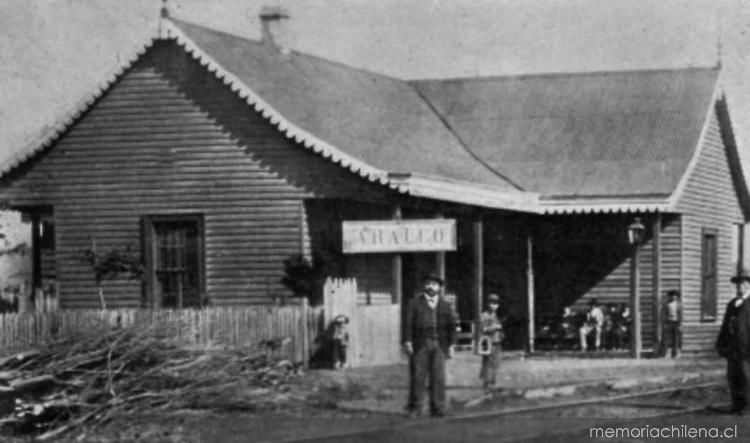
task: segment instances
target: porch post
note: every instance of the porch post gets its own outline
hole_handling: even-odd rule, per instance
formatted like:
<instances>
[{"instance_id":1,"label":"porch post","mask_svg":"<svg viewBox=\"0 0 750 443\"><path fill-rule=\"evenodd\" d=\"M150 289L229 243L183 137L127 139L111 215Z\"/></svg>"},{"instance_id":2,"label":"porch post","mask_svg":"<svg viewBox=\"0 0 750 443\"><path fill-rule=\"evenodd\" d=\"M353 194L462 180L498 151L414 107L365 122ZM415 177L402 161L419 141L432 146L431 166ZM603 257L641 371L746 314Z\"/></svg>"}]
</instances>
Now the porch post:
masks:
<instances>
[{"instance_id":1,"label":"porch post","mask_svg":"<svg viewBox=\"0 0 750 443\"><path fill-rule=\"evenodd\" d=\"M652 288L654 304L653 308L654 328L654 352L657 353L661 348L662 338L662 297L661 274L661 248L660 235L662 224L661 213L657 212L652 224L652 241L653 245L652 254L653 265L652 270Z\"/></svg>"},{"instance_id":2,"label":"porch post","mask_svg":"<svg viewBox=\"0 0 750 443\"><path fill-rule=\"evenodd\" d=\"M640 256L640 243L638 240L632 247L631 265L630 274L631 310L632 321L631 336L631 358L640 359L642 349L641 338L641 325L640 302L640 275L639 268Z\"/></svg>"},{"instance_id":3,"label":"porch post","mask_svg":"<svg viewBox=\"0 0 750 443\"><path fill-rule=\"evenodd\" d=\"M483 225L481 214L478 214L473 224L474 244L473 266L474 272L473 290L475 301L474 319L478 328L482 309L483 289L482 285L483 283Z\"/></svg>"},{"instance_id":4,"label":"porch post","mask_svg":"<svg viewBox=\"0 0 750 443\"><path fill-rule=\"evenodd\" d=\"M402 255L397 253L393 255L392 262L392 303L395 304L401 305L402 301L402 290L403 286L402 277ZM393 220L401 220L402 214L401 208L399 204L396 204L393 213Z\"/></svg>"},{"instance_id":5,"label":"porch post","mask_svg":"<svg viewBox=\"0 0 750 443\"><path fill-rule=\"evenodd\" d=\"M42 287L42 276L41 267L42 263L41 256L41 217L36 214L31 214L31 220L32 236L31 240L32 258L32 276L31 280L32 292L32 299L35 304L41 303L37 296Z\"/></svg>"},{"instance_id":6,"label":"porch post","mask_svg":"<svg viewBox=\"0 0 750 443\"><path fill-rule=\"evenodd\" d=\"M445 264L446 255L445 251L436 251L436 271L439 277L445 281L446 277L446 262ZM437 213L436 216L437 219L441 219L445 216L441 213ZM445 286L444 284L443 291L444 291Z\"/></svg>"},{"instance_id":7,"label":"porch post","mask_svg":"<svg viewBox=\"0 0 750 443\"><path fill-rule=\"evenodd\" d=\"M535 347L535 302L534 281L533 258L533 241L530 229L527 234L526 268L527 286L527 301L528 305L527 309L528 313L528 352L533 354Z\"/></svg>"}]
</instances>

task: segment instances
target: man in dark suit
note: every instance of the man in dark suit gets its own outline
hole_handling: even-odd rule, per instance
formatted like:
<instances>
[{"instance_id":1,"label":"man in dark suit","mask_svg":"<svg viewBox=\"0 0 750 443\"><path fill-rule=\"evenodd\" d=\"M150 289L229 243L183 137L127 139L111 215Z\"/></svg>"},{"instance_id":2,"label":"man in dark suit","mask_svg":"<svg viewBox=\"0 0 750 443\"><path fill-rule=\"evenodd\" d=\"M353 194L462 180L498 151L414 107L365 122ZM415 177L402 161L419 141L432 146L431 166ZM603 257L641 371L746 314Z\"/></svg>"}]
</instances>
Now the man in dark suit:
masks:
<instances>
[{"instance_id":1,"label":"man in dark suit","mask_svg":"<svg viewBox=\"0 0 750 443\"><path fill-rule=\"evenodd\" d=\"M731 396L732 404L730 412L738 414L742 414L750 399L750 272L744 269L741 274L732 278L732 283L739 284L739 293L728 303L716 345L718 351L721 356L727 359L727 375Z\"/></svg>"},{"instance_id":2,"label":"man in dark suit","mask_svg":"<svg viewBox=\"0 0 750 443\"><path fill-rule=\"evenodd\" d=\"M422 413L425 384L429 377L430 409L432 417L445 416L445 359L452 358L456 339L455 318L452 307L441 295L441 290L444 284L443 280L434 274L423 277L423 290L408 303L404 321L405 349L410 358L410 382L409 415L414 418Z\"/></svg>"}]
</instances>

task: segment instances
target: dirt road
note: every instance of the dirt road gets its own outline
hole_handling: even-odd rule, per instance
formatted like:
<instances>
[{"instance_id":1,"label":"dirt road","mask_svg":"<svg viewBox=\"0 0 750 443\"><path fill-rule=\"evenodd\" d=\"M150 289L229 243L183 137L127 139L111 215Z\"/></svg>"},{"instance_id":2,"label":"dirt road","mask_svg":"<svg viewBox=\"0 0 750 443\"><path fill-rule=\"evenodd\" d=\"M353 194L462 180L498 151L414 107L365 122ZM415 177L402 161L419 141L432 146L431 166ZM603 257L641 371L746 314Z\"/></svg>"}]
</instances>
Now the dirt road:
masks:
<instances>
[{"instance_id":1,"label":"dirt road","mask_svg":"<svg viewBox=\"0 0 750 443\"><path fill-rule=\"evenodd\" d=\"M498 415L489 414L471 418L457 417L438 420L426 419L397 423L376 430L302 440L308 442L403 442L407 443L428 442L559 442L570 443L584 441L644 441L643 428L668 428L671 437L678 437L685 426L701 426L725 429L736 426L737 439L728 434L726 439L711 439L711 441L743 441L741 436L750 437L750 423L740 417L706 411L706 407L726 402L728 395L723 386L690 390L682 390L656 395L641 396L598 403L561 407ZM603 432L608 428L642 429L633 431L630 439L621 431L620 438L594 438L599 427ZM683 441L704 441L687 439Z\"/></svg>"}]
</instances>

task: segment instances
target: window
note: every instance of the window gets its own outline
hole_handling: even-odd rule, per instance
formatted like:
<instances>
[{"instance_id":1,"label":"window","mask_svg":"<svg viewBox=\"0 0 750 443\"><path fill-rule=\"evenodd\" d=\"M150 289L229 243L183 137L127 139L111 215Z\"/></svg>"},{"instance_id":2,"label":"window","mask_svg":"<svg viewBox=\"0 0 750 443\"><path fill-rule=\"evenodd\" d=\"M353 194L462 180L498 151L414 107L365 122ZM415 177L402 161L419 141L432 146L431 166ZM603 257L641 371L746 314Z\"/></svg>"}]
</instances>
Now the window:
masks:
<instances>
[{"instance_id":1,"label":"window","mask_svg":"<svg viewBox=\"0 0 750 443\"><path fill-rule=\"evenodd\" d=\"M715 229L704 228L702 232L702 244L701 285L701 321L715 321L717 313L717 257L717 247L718 231Z\"/></svg>"},{"instance_id":2,"label":"window","mask_svg":"<svg viewBox=\"0 0 750 443\"><path fill-rule=\"evenodd\" d=\"M740 269L744 268L745 254L744 229L744 224L739 223L733 224L732 235L731 262L734 268Z\"/></svg>"},{"instance_id":3,"label":"window","mask_svg":"<svg viewBox=\"0 0 750 443\"><path fill-rule=\"evenodd\" d=\"M204 296L203 233L203 215L179 215L171 216L157 215L144 217L144 251L146 251L146 295L152 308L180 308L199 307L203 304Z\"/></svg>"}]
</instances>

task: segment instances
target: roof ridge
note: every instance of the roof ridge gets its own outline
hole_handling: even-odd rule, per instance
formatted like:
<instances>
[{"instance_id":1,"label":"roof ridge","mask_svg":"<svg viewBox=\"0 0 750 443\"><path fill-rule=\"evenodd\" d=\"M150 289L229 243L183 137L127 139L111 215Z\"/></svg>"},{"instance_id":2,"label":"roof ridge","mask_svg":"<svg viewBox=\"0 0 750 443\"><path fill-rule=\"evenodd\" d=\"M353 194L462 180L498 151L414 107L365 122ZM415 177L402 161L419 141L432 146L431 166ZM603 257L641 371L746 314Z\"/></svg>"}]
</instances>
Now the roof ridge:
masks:
<instances>
[{"instance_id":1,"label":"roof ridge","mask_svg":"<svg viewBox=\"0 0 750 443\"><path fill-rule=\"evenodd\" d=\"M289 54L308 58L331 64L345 69L357 71L384 78L392 81L396 81L409 84L409 80L393 76L361 67L350 65L339 61L291 48L289 48ZM245 41L252 44L262 46L264 42L239 35L187 21L169 17L168 19L179 27L181 23L201 28L212 32L221 34Z\"/></svg>"},{"instance_id":2,"label":"roof ridge","mask_svg":"<svg viewBox=\"0 0 750 443\"><path fill-rule=\"evenodd\" d=\"M442 83L476 81L476 82L509 79L540 78L583 76L597 76L618 75L643 74L654 74L672 72L701 71L720 71L721 67L714 65L709 66L693 66L666 68L652 68L636 69L614 70L588 71L552 72L547 72L499 75L464 77L428 78L418 78L407 80L410 83L427 83L431 82Z\"/></svg>"}]
</instances>

